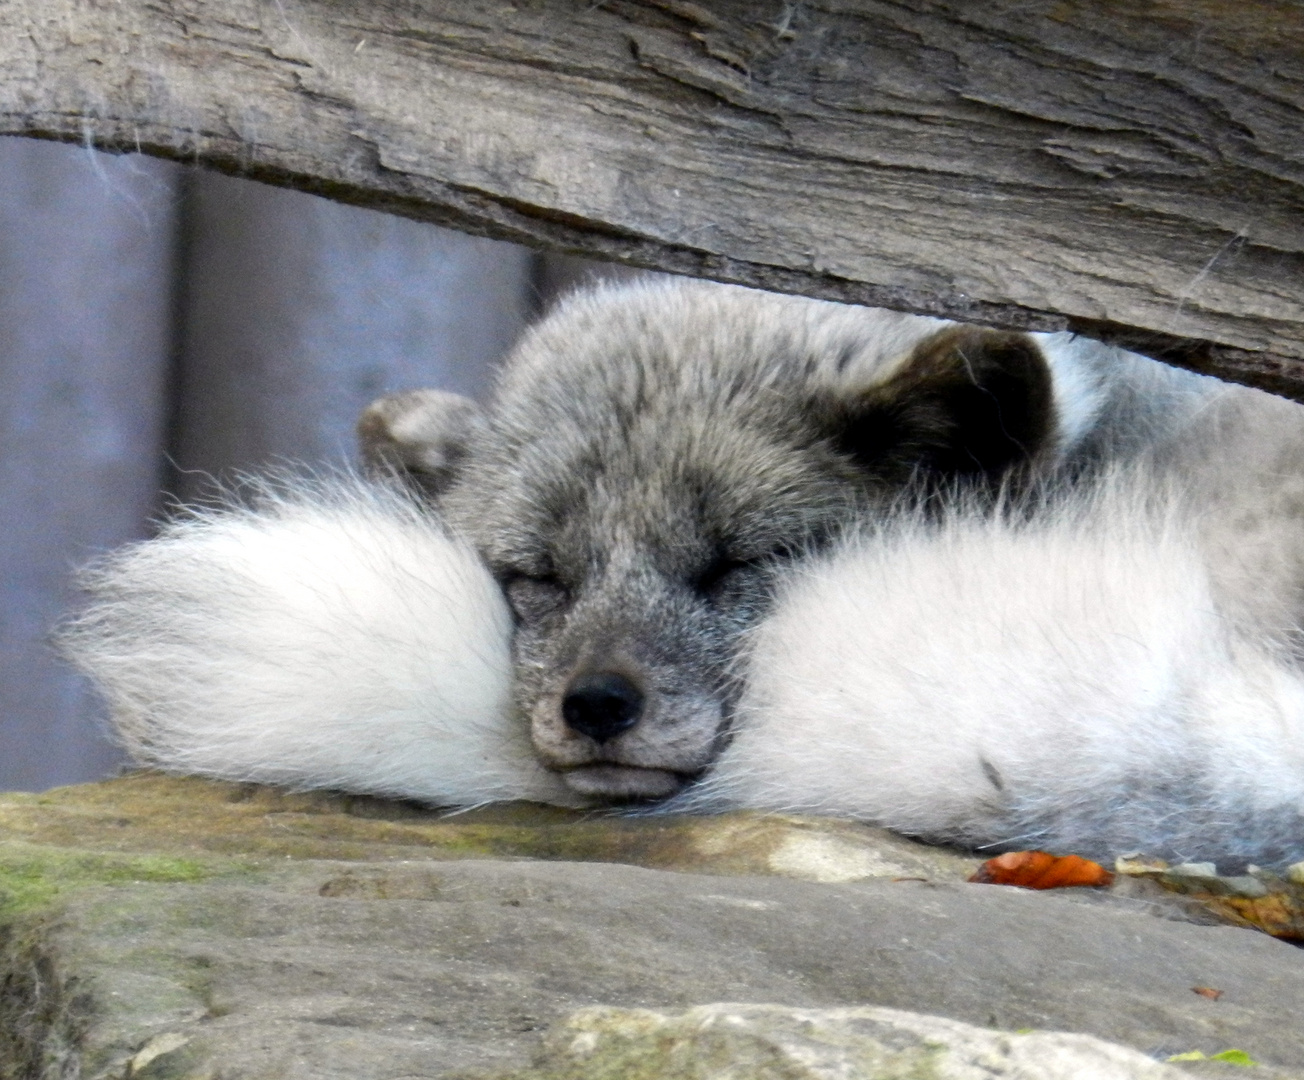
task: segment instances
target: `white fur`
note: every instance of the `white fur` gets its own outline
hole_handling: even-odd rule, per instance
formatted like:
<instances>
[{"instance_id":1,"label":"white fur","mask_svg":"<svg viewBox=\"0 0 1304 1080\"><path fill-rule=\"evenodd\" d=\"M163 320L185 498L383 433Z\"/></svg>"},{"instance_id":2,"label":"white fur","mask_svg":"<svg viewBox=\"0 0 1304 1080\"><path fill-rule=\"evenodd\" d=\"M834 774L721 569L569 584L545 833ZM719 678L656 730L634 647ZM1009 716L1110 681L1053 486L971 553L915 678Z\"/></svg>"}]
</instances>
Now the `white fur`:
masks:
<instances>
[{"instance_id":1,"label":"white fur","mask_svg":"<svg viewBox=\"0 0 1304 1080\"><path fill-rule=\"evenodd\" d=\"M1114 476L1090 495L1077 495L1024 520L954 511L940 524L910 511L794 574L755 639L735 736L708 779L682 806L737 806L846 815L937 840L1111 855L1134 849L1175 857L1271 862L1304 856L1304 680L1279 639L1239 627L1220 614L1192 518L1174 497L1156 497L1152 478Z\"/></svg>"},{"instance_id":2,"label":"white fur","mask_svg":"<svg viewBox=\"0 0 1304 1080\"><path fill-rule=\"evenodd\" d=\"M173 771L302 787L328 787L458 806L519 797L566 803L566 789L537 763L523 725L511 723L511 617L497 585L477 557L399 492L352 478L261 491L254 508L199 512L169 526L160 537L124 550L86 574L97 600L64 635L68 649L105 692L119 736L137 761Z\"/></svg>"},{"instance_id":3,"label":"white fur","mask_svg":"<svg viewBox=\"0 0 1304 1080\"><path fill-rule=\"evenodd\" d=\"M1304 681L1278 639L1222 617L1193 519L1176 497L1155 496L1156 482L1135 472L1043 508L1030 519L954 508L940 523L910 509L794 572L753 641L734 738L706 780L668 808L749 807L846 815L934 839L1004 847L1032 845L1104 855L1135 849L1178 857L1278 863L1304 857ZM120 735L137 760L171 770L227 778L402 796L453 806L516 798L565 803L575 798L534 760L524 723L509 708L511 621L497 586L475 557L402 494L353 479L263 494L254 509L197 513L101 565L89 577L98 600L65 636L70 649L107 694Z\"/></svg>"}]
</instances>

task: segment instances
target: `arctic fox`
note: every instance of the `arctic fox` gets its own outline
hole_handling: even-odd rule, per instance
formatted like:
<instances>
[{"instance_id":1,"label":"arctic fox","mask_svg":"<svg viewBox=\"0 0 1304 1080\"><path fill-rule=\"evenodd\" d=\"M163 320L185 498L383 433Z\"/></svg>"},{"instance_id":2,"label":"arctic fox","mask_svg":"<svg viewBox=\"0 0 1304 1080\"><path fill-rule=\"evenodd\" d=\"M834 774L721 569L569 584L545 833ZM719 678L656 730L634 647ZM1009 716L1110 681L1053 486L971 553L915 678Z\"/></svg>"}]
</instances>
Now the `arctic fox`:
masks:
<instances>
[{"instance_id":1,"label":"arctic fox","mask_svg":"<svg viewBox=\"0 0 1304 1080\"><path fill-rule=\"evenodd\" d=\"M736 806L842 813L933 840L990 848L1037 846L1105 856L1134 848L1169 857L1271 865L1304 858L1304 689L1298 641L1304 572L1304 411L1290 402L1202 378L1066 335L1020 335L701 282L601 289L569 298L515 349L487 408L432 390L381 399L359 426L371 469L411 482L339 480L263 497L252 509L201 514L110 560L88 578L97 600L68 634L69 647L104 690L123 738L143 762L201 774L408 796L450 806L517 797L572 804L642 800L691 811Z\"/></svg>"}]
</instances>

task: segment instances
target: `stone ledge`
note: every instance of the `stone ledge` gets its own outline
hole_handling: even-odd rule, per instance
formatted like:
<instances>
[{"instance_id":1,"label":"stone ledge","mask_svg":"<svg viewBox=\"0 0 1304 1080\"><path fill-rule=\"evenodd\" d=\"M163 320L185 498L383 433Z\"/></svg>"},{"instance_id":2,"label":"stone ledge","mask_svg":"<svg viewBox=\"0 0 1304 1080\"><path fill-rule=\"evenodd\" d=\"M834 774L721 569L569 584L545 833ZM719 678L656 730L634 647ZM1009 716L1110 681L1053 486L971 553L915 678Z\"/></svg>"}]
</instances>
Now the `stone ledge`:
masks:
<instances>
[{"instance_id":1,"label":"stone ledge","mask_svg":"<svg viewBox=\"0 0 1304 1080\"><path fill-rule=\"evenodd\" d=\"M1180 1053L1240 1049L1264 1065L1234 1075L1282 1078L1303 1061L1304 952L1249 930L1190 923L1169 904L1076 889L1048 895L964 883L976 860L844 822L750 815L677 819L595 817L520 805L449 817L417 807L325 794L289 795L267 789L141 774L97 785L0 800L0 1079L80 1075L87 1080L151 1077L179 1080L462 1076L527 1069L543 1030L586 1006L678 1012L712 1001L776 1002L781 1010L887 1007L1011 1033L1026 1029L1089 1034L1158 1060ZM1236 1068L1205 1060L1181 1067L1208 1073ZM1196 986L1223 991L1216 1001L1193 992Z\"/></svg>"}]
</instances>

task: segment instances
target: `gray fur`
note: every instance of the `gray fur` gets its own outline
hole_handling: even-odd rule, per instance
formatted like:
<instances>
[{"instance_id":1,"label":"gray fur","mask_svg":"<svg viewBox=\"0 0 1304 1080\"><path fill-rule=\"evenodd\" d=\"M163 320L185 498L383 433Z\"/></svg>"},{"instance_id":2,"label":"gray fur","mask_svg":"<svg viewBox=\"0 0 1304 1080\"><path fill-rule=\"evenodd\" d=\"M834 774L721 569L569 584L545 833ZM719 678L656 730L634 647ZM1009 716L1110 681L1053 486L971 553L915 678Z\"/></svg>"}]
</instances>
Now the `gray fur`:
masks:
<instances>
[{"instance_id":1,"label":"gray fur","mask_svg":"<svg viewBox=\"0 0 1304 1080\"><path fill-rule=\"evenodd\" d=\"M831 541L848 523L891 504L919 470L928 448L950 446L945 420L928 414L902 422L917 426L869 461L857 461L838 441L857 409L873 409L874 394L899 373L915 345L949 328L931 320L696 283L614 289L573 297L517 349L481 427L468 435L464 465L438 495L445 518L480 551L516 610L517 704L530 723L537 752L580 793L610 798L667 796L701 773L719 752L737 687L731 678L744 633L768 609L773 572L785 562ZM575 680L593 672L617 672L637 687L647 701L637 726L601 745L565 724L561 702Z\"/></svg>"},{"instance_id":2,"label":"gray fur","mask_svg":"<svg viewBox=\"0 0 1304 1080\"><path fill-rule=\"evenodd\" d=\"M954 328L939 321L697 283L606 290L574 297L528 337L511 358L482 424L466 440L464 463L435 493L442 513L481 553L515 608L516 704L530 723L536 751L576 792L608 798L668 796L701 774L726 743L740 684L732 676L748 632L770 607L776 573L910 499L946 501L948 492L1053 492L1084 483L1103 466L1144 459L1168 475L1196 469L1212 503L1263 502L1282 462L1265 460L1261 480L1221 491L1219 450L1204 451L1201 431L1211 424L1234 442L1248 411L1294 433L1275 452L1299 462L1299 409L1062 335L1031 339ZM601 744L568 726L561 704L576 679L593 672L616 672L647 696L636 726ZM1262 584L1266 570L1234 555L1236 540L1211 527L1210 544L1224 552L1227 604L1249 618L1292 618L1304 554L1296 540L1263 601L1246 575ZM961 393L933 391L947 376L939 355L957 351L970 383L997 402L1000 425L1031 432L1011 459L974 457L948 413L974 407ZM1054 381L1055 397L1026 399L982 368L984 353L1028 345ZM1274 515L1260 548L1283 536L1280 514ZM1244 529L1255 510L1242 505L1232 529ZM1015 361L1018 385L1038 377ZM1044 411L1044 432L1025 414Z\"/></svg>"}]
</instances>

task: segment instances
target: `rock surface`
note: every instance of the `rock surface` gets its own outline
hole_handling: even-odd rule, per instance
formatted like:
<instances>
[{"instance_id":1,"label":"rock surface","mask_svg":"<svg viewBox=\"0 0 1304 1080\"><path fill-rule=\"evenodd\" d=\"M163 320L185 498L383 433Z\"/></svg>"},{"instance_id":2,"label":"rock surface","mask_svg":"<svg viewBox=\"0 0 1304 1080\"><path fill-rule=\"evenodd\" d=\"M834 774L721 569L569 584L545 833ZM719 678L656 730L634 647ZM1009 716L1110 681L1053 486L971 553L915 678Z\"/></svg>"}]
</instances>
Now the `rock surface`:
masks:
<instances>
[{"instance_id":1,"label":"rock surface","mask_svg":"<svg viewBox=\"0 0 1304 1080\"><path fill-rule=\"evenodd\" d=\"M908 1080L925 1077L941 1080L976 1080L997 1076L1012 1080L1161 1080L1180 1077L1179 1071L1137 1052L1087 1036L1061 1033L1010 1034L940 1018L881 1008L803 1010L761 1005L710 1005L672 1017L647 1010L624 1010L601 1007L581 1010L549 1033L535 1067L517 1074L512 1080L607 1080L706 1080L718 1077L782 1077L786 1080Z\"/></svg>"},{"instance_id":2,"label":"rock surface","mask_svg":"<svg viewBox=\"0 0 1304 1080\"><path fill-rule=\"evenodd\" d=\"M1246 929L1189 922L1174 903L1081 890L1044 893L964 883L977 861L846 823L751 815L693 819L603 818L523 806L449 817L403 805L144 775L51 793L0 798L0 1078L395 1078L499 1074L527 1067L546 1027L587 1006L677 1011L725 1000L812 1009L890 1007L1013 1033L1027 1029L1090 1034L1157 1060L1195 1051L1210 1056L1235 1047L1263 1065L1251 1070L1205 1060L1190 1069L1249 1077L1304 1077L1304 951ZM545 1054L532 1077L605 1076ZM711 1073L719 1077L802 1076L790 1070ZM955 1076L1020 1075L981 1067Z\"/></svg>"},{"instance_id":3,"label":"rock surface","mask_svg":"<svg viewBox=\"0 0 1304 1080\"><path fill-rule=\"evenodd\" d=\"M320 793L288 794L272 788L139 773L114 781L53 790L43 794L0 794L0 837L54 847L177 855L228 854L266 858L371 860L518 857L621 863L715 874L768 874L831 882L876 877L965 878L980 864L976 857L909 842L882 830L834 820L748 814L719 817L625 817L585 813L528 804L504 804L457 814L367 797Z\"/></svg>"}]
</instances>

